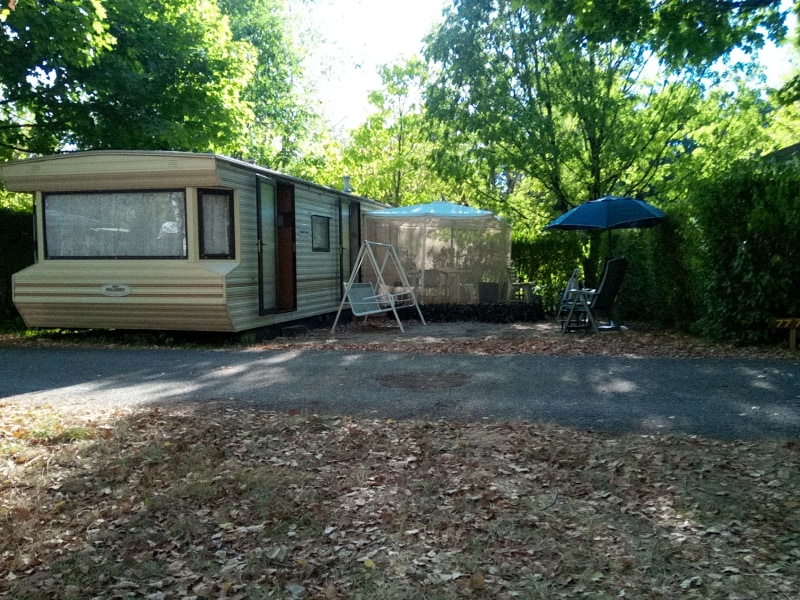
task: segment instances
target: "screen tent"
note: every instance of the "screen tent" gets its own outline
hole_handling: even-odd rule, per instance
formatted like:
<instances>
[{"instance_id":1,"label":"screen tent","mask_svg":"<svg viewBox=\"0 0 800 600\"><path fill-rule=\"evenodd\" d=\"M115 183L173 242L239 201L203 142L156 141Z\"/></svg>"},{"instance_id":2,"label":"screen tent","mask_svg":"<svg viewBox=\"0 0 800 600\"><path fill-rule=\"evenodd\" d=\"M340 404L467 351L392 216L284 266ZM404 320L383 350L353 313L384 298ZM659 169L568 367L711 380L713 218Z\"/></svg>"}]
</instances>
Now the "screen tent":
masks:
<instances>
[{"instance_id":1,"label":"screen tent","mask_svg":"<svg viewBox=\"0 0 800 600\"><path fill-rule=\"evenodd\" d=\"M421 302L426 304L443 303L468 304L503 300L507 290L511 248L511 226L489 211L442 201L370 212L365 215L364 239L389 244L396 249L405 271Z\"/></svg>"}]
</instances>

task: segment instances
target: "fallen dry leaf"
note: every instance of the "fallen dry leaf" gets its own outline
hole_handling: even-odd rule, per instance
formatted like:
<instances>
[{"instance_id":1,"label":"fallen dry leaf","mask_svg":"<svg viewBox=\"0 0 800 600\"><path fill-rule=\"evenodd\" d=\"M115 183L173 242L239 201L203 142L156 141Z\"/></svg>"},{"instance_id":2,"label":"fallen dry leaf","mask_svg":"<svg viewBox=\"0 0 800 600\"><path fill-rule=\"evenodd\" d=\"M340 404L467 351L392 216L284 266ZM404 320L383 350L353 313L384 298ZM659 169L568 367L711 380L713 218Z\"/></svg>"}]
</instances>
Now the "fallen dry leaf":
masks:
<instances>
[{"instance_id":1,"label":"fallen dry leaf","mask_svg":"<svg viewBox=\"0 0 800 600\"><path fill-rule=\"evenodd\" d=\"M614 435L539 424L360 419L294 413L279 414L215 400L183 406L177 399L171 408L117 412L0 401L0 598L246 598L262 596L281 598L421 597L456 600L465 596L504 598L643 597L651 598L800 598L800 445L794 440L724 442L683 435ZM369 333L345 331L338 340L303 335L284 344L321 350L348 345L375 350L502 353L518 352L599 352L704 355L731 351L646 332L598 335L589 340L512 330L506 335L467 340L454 329L447 340L390 339L380 330L380 344L368 341Z\"/></svg>"}]
</instances>

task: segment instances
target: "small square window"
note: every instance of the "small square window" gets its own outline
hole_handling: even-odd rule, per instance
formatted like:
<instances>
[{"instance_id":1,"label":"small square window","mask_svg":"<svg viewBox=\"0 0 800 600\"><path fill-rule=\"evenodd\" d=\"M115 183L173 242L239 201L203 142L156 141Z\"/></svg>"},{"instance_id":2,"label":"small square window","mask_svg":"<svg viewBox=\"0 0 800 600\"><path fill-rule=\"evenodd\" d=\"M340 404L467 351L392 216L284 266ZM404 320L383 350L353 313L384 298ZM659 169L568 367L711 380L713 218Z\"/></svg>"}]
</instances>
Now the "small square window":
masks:
<instances>
[{"instance_id":1,"label":"small square window","mask_svg":"<svg viewBox=\"0 0 800 600\"><path fill-rule=\"evenodd\" d=\"M330 217L315 216L311 215L312 237L312 251L317 252L330 252Z\"/></svg>"}]
</instances>

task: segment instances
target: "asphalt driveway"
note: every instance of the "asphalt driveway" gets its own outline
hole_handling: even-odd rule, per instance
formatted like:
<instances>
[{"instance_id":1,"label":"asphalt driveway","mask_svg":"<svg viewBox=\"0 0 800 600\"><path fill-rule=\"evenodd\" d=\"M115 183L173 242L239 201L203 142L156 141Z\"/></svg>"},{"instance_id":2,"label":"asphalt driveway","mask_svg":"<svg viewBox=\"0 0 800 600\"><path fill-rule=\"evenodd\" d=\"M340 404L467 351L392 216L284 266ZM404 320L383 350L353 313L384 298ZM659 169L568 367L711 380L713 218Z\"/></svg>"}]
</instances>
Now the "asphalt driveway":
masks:
<instances>
[{"instance_id":1,"label":"asphalt driveway","mask_svg":"<svg viewBox=\"0 0 800 600\"><path fill-rule=\"evenodd\" d=\"M790 360L642 358L591 356L510 355L506 356L447 355L335 350L232 350L44 348L0 347L0 397L6 401L65 406L77 405L132 408L185 403L200 407L207 402L240 402L270 410L336 414L366 417L549 422L588 430L649 433L680 432L723 439L800 438L800 362Z\"/></svg>"}]
</instances>

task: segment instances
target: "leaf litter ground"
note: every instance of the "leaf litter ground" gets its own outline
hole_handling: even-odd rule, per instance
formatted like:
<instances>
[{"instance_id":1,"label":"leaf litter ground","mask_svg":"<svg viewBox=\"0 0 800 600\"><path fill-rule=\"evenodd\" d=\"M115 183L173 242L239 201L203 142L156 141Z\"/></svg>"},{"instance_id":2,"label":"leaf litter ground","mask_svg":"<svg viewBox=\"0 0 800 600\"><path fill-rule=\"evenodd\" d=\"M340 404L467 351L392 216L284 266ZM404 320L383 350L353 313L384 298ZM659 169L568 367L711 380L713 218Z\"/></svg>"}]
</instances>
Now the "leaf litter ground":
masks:
<instances>
[{"instance_id":1,"label":"leaf litter ground","mask_svg":"<svg viewBox=\"0 0 800 600\"><path fill-rule=\"evenodd\" d=\"M800 443L795 440L724 442L692 436L611 435L546 425L373 420L271 412L210 402L199 409L84 411L0 401L0 597L17 599L60 598L434 598L794 598L800 596ZM320 333L267 343L268 347L308 345L323 350L334 343L374 347L370 329L347 329L348 341ZM490 354L514 344L501 334L474 344L473 351ZM443 344L419 342L433 352L462 342Z\"/></svg>"}]
</instances>

